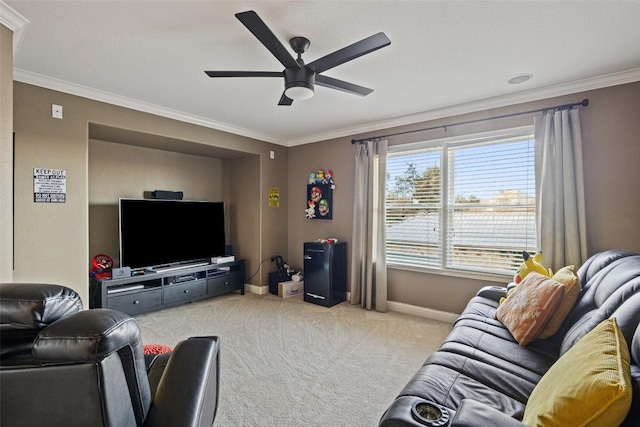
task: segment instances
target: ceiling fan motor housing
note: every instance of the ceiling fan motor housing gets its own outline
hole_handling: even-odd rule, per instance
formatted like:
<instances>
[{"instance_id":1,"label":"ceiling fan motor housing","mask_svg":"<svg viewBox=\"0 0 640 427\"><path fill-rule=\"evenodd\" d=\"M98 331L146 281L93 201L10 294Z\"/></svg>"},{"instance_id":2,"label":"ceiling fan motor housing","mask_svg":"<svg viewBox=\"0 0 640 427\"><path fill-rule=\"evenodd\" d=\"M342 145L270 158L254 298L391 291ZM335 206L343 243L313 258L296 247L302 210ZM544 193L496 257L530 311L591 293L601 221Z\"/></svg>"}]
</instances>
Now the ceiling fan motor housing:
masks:
<instances>
[{"instance_id":1,"label":"ceiling fan motor housing","mask_svg":"<svg viewBox=\"0 0 640 427\"><path fill-rule=\"evenodd\" d=\"M293 67L288 68L284 70L285 82L285 90L292 87L299 87L301 86L306 87L313 91L315 86L315 72L311 70L305 66L299 68Z\"/></svg>"}]
</instances>

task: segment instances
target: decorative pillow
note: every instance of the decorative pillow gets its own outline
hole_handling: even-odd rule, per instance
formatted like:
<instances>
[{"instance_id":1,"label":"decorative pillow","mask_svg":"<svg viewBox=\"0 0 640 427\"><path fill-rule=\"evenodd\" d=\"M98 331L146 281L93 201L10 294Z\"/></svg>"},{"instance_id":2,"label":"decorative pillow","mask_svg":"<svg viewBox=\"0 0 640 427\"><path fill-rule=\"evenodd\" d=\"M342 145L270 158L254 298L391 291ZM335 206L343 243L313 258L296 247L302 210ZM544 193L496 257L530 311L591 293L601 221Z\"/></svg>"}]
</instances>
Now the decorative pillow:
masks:
<instances>
[{"instance_id":1,"label":"decorative pillow","mask_svg":"<svg viewBox=\"0 0 640 427\"><path fill-rule=\"evenodd\" d=\"M496 311L495 317L503 323L520 345L525 346L537 339L561 301L564 295L564 286L557 282L536 272L531 272L525 278L515 289L506 300Z\"/></svg>"},{"instance_id":2,"label":"decorative pillow","mask_svg":"<svg viewBox=\"0 0 640 427\"><path fill-rule=\"evenodd\" d=\"M143 353L148 355L149 354L161 354L171 352L173 351L173 348L165 345L159 344L146 344L148 345L143 345Z\"/></svg>"},{"instance_id":3,"label":"decorative pillow","mask_svg":"<svg viewBox=\"0 0 640 427\"><path fill-rule=\"evenodd\" d=\"M620 425L626 417L632 403L632 390L630 368L630 357L627 344L614 317L602 322L582 338L551 367L536 386L530 396L524 412L523 423L529 427L542 426L603 427Z\"/></svg>"},{"instance_id":4,"label":"decorative pillow","mask_svg":"<svg viewBox=\"0 0 640 427\"><path fill-rule=\"evenodd\" d=\"M538 338L542 339L547 338L553 335L558 331L564 320L573 307L577 299L581 289L580 279L574 273L575 266L571 265L562 268L552 276L552 279L564 285L564 296L556 310L552 315L545 328Z\"/></svg>"}]
</instances>

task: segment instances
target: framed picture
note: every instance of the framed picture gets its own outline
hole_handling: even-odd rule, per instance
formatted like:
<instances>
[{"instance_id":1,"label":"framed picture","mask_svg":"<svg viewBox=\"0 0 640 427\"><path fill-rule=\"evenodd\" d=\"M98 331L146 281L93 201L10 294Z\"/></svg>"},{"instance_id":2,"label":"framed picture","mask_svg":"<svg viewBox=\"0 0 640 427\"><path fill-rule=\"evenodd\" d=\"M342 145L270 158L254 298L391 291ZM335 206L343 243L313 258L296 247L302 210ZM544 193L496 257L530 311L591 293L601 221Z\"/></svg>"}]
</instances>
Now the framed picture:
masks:
<instances>
[{"instance_id":1,"label":"framed picture","mask_svg":"<svg viewBox=\"0 0 640 427\"><path fill-rule=\"evenodd\" d=\"M307 184L307 205L305 211L307 219L323 219L327 220L332 218L333 203L332 202L332 190L330 184L319 184Z\"/></svg>"}]
</instances>

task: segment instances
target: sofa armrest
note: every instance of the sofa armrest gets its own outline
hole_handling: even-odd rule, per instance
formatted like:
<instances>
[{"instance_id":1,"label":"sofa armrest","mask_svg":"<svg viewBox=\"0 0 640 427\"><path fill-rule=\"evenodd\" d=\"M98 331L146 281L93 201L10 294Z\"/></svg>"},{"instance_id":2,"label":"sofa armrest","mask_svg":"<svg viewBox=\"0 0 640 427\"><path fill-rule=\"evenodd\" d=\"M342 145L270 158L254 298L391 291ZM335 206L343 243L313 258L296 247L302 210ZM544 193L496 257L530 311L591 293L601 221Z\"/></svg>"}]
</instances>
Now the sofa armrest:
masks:
<instances>
[{"instance_id":1,"label":"sofa armrest","mask_svg":"<svg viewBox=\"0 0 640 427\"><path fill-rule=\"evenodd\" d=\"M487 298L498 302L501 298L506 296L507 291L507 287L497 286L485 286L478 291L476 295L478 296Z\"/></svg>"},{"instance_id":2,"label":"sofa armrest","mask_svg":"<svg viewBox=\"0 0 640 427\"><path fill-rule=\"evenodd\" d=\"M497 427L523 427L524 425L519 421L503 413L496 409L471 399L463 399L459 407L452 420L450 427L484 427L488 426Z\"/></svg>"},{"instance_id":3,"label":"sofa armrest","mask_svg":"<svg viewBox=\"0 0 640 427\"><path fill-rule=\"evenodd\" d=\"M169 427L178 425L186 427L206 426L210 427L215 419L218 403L219 379L219 337L192 337L177 344L166 360L166 364L161 360L157 363L153 363L148 373L152 390L152 401L148 417L145 423L145 427Z\"/></svg>"}]
</instances>

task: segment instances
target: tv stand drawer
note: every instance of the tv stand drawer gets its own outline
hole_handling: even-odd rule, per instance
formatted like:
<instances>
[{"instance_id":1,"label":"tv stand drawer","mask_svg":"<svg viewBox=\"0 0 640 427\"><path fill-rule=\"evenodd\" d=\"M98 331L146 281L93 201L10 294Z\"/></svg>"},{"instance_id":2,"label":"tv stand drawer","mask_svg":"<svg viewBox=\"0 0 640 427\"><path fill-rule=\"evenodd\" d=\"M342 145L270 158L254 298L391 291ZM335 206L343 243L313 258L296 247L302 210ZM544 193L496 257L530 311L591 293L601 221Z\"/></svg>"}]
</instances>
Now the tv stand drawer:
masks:
<instances>
[{"instance_id":1,"label":"tv stand drawer","mask_svg":"<svg viewBox=\"0 0 640 427\"><path fill-rule=\"evenodd\" d=\"M162 306L162 290L158 288L149 290L108 297L107 300L107 307L116 310L121 311L130 315L134 315L157 309Z\"/></svg>"},{"instance_id":2,"label":"tv stand drawer","mask_svg":"<svg viewBox=\"0 0 640 427\"><path fill-rule=\"evenodd\" d=\"M193 300L200 298L207 294L206 280L196 280L194 281L178 284L169 285L164 287L164 304L171 304Z\"/></svg>"}]
</instances>

